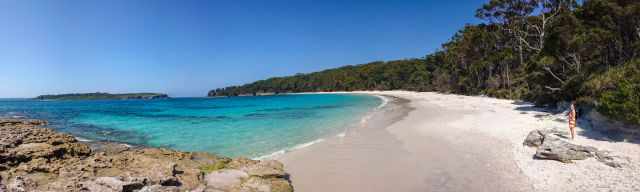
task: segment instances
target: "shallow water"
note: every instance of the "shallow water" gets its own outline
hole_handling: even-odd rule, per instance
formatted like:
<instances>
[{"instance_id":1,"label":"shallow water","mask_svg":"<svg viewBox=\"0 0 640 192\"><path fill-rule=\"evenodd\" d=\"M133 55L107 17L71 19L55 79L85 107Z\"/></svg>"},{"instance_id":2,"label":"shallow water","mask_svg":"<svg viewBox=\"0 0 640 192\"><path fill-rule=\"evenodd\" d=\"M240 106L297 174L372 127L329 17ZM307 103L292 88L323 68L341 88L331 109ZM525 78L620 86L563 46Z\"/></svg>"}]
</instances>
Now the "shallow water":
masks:
<instances>
[{"instance_id":1,"label":"shallow water","mask_svg":"<svg viewBox=\"0 0 640 192\"><path fill-rule=\"evenodd\" d=\"M288 95L249 97L215 98L178 98L163 100L112 100L90 101L45 101L10 99L0 100L0 117L20 117L44 119L50 121L50 126L60 131L69 133L84 139L113 141L158 147L166 147L186 151L205 151L230 156L239 156L258 157L302 145L324 137L339 134L349 125L357 122L366 114L381 104L381 100L373 96L341 94L311 94L309 95Z\"/></svg>"}]
</instances>

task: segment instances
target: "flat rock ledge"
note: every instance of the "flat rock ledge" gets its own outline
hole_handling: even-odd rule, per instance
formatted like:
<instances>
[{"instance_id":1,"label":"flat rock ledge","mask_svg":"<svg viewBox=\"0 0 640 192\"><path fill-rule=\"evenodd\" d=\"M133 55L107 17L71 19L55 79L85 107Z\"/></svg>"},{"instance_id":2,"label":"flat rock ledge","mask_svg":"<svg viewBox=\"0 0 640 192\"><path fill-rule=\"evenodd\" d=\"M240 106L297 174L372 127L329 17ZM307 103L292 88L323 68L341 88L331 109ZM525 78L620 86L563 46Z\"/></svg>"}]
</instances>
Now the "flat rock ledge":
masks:
<instances>
[{"instance_id":1,"label":"flat rock ledge","mask_svg":"<svg viewBox=\"0 0 640 192\"><path fill-rule=\"evenodd\" d=\"M225 191L234 192L288 192L293 191L288 174L284 172L282 163L275 161L259 161L242 158L231 159L207 153L193 152L182 152L159 148L133 148L117 143L83 143L78 141L71 135L56 132L48 128L41 128L48 123L40 120L10 119L0 119L0 192L49 191L93 192L172 192L176 191L215 192Z\"/></svg>"},{"instance_id":2,"label":"flat rock ledge","mask_svg":"<svg viewBox=\"0 0 640 192\"><path fill-rule=\"evenodd\" d=\"M595 158L599 161L611 167L622 168L628 165L630 160L628 157L613 155L611 151L598 150L596 147L578 145L571 143L567 140L568 136L568 133L551 129L538 129L530 132L522 144L531 147L537 147L537 149L534 158L539 159L556 160L565 163L571 163L575 160L584 160L590 158Z\"/></svg>"}]
</instances>

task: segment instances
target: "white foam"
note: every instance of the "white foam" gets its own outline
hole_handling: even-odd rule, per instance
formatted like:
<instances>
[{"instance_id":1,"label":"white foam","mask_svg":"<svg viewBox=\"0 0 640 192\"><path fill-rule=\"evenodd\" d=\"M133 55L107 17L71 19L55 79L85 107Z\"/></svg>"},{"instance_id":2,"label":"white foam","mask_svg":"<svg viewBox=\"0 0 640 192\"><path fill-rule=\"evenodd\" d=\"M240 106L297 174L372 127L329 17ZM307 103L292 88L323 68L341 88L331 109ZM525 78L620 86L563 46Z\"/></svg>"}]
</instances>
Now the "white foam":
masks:
<instances>
[{"instance_id":1,"label":"white foam","mask_svg":"<svg viewBox=\"0 0 640 192\"><path fill-rule=\"evenodd\" d=\"M87 139L80 137L75 137L76 140L83 142L91 142L92 140Z\"/></svg>"},{"instance_id":2,"label":"white foam","mask_svg":"<svg viewBox=\"0 0 640 192\"><path fill-rule=\"evenodd\" d=\"M292 150L296 150L308 147L310 146L324 141L324 139L319 139L306 143L301 144L296 146L292 148Z\"/></svg>"},{"instance_id":3,"label":"white foam","mask_svg":"<svg viewBox=\"0 0 640 192\"><path fill-rule=\"evenodd\" d=\"M380 109L387 105L389 100L390 99L384 96L378 95L374 95L377 97L381 99L382 101L382 102L378 107L377 105L376 109Z\"/></svg>"},{"instance_id":4,"label":"white foam","mask_svg":"<svg viewBox=\"0 0 640 192\"><path fill-rule=\"evenodd\" d=\"M297 145L291 148L287 149L280 150L266 155L260 156L252 159L257 160L273 159L285 154L294 150L297 150L308 147L321 142L325 141L325 140L321 138L313 141ZM376 107L373 111L371 111L366 115L362 117L360 123L363 125L367 123L369 119L371 119L375 111L379 110L386 106L389 102L389 98L384 96L378 95L374 95L377 97L381 99L382 103ZM342 138L346 136L346 133L347 129L343 132L338 134L337 137L338 137Z\"/></svg>"},{"instance_id":5,"label":"white foam","mask_svg":"<svg viewBox=\"0 0 640 192\"><path fill-rule=\"evenodd\" d=\"M273 159L286 153L292 151L297 150L308 147L313 145L324 141L324 139L318 139L316 140L298 145L295 146L291 148L287 149L280 150L267 155L265 155L255 158L252 159L257 160Z\"/></svg>"}]
</instances>

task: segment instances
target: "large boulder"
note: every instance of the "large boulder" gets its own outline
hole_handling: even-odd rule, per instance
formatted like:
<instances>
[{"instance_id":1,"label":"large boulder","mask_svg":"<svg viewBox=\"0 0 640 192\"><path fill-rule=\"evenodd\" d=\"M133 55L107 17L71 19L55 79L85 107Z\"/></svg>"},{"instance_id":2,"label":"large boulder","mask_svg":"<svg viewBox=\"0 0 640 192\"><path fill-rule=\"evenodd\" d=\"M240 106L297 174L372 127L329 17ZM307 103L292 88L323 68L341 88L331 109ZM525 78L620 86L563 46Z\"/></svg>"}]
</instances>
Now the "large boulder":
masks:
<instances>
[{"instance_id":1,"label":"large boulder","mask_svg":"<svg viewBox=\"0 0 640 192\"><path fill-rule=\"evenodd\" d=\"M560 131L553 129L538 129L530 132L523 143L523 145L531 147L538 147L542 145L546 136L552 135L554 136L567 138L568 137L568 133L566 132Z\"/></svg>"},{"instance_id":2,"label":"large boulder","mask_svg":"<svg viewBox=\"0 0 640 192\"><path fill-rule=\"evenodd\" d=\"M541 146L544 140L544 134L539 130L532 130L527 136L524 142L523 141L523 145L531 147L537 147Z\"/></svg>"},{"instance_id":3,"label":"large boulder","mask_svg":"<svg viewBox=\"0 0 640 192\"><path fill-rule=\"evenodd\" d=\"M534 157L538 159L544 159L555 160L566 163L570 163L574 160L582 160L593 157L608 166L616 168L622 168L629 165L630 159L627 157L616 155L609 151L602 151L590 146L584 146L573 144L564 139L569 135L565 132L549 129L538 129L530 132L523 143L523 145L531 147L536 147L538 148Z\"/></svg>"},{"instance_id":4,"label":"large boulder","mask_svg":"<svg viewBox=\"0 0 640 192\"><path fill-rule=\"evenodd\" d=\"M594 156L598 150L594 147L584 146L573 144L563 140L555 136L549 135L544 137L544 141L542 145L538 148L536 152L535 157L541 159L547 159L560 161L565 163L569 163L573 160L583 160Z\"/></svg>"}]
</instances>

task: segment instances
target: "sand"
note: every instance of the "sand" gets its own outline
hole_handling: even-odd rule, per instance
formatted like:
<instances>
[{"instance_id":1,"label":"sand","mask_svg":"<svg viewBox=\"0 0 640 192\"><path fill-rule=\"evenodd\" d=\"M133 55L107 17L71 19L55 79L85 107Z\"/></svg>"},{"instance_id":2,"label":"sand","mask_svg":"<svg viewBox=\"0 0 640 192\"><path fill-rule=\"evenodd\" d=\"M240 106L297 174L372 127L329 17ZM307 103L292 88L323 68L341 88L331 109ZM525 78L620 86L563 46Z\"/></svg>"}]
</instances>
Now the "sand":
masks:
<instances>
[{"instance_id":1,"label":"sand","mask_svg":"<svg viewBox=\"0 0 640 192\"><path fill-rule=\"evenodd\" d=\"M624 168L612 168L592 159L566 164L555 161L532 159L536 149L523 146L522 142L529 132L537 128L566 127L564 116L547 113L526 103L491 98L399 91L356 92L360 94L382 95L391 98L387 105L372 113L359 124L349 128L343 136L327 138L322 142L275 157L285 163L285 168L290 174L295 190L304 192L323 191L512 191L640 191L640 165L640 145L632 142L617 142L601 138L593 139L594 134L579 128L579 137L573 142L583 145L588 145L607 150L631 159L629 166Z\"/></svg>"}]
</instances>

